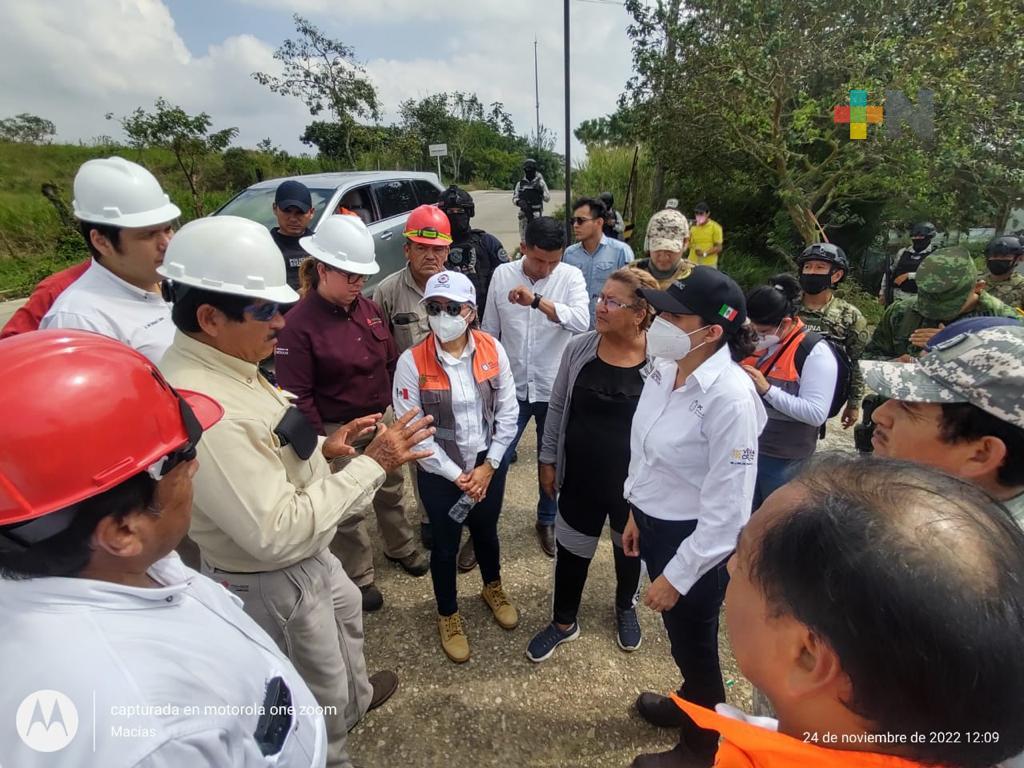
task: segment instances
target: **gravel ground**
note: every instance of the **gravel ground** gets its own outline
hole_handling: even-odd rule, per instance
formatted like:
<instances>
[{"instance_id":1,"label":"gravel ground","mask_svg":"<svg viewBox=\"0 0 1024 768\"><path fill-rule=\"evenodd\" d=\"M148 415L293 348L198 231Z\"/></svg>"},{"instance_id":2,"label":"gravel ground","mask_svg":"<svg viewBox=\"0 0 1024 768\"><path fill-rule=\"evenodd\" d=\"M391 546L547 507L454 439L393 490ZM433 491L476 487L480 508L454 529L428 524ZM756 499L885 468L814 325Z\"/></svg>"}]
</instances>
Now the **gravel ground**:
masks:
<instances>
[{"instance_id":1,"label":"gravel ground","mask_svg":"<svg viewBox=\"0 0 1024 768\"><path fill-rule=\"evenodd\" d=\"M450 768L508 765L545 767L582 766L597 768L627 766L637 753L669 748L675 734L646 725L634 712L631 704L642 690L668 691L679 685L678 675L659 616L641 605L638 610L645 641L639 650L628 655L616 647L614 629L614 570L607 530L591 569L580 612L581 636L576 642L561 646L549 660L537 665L525 658L525 648L534 633L549 621L554 562L540 551L534 532L536 492L535 469L536 443L531 426L519 446L520 460L510 471L501 523L503 582L510 598L521 610L521 626L507 633L494 622L481 598L479 569L459 576L460 606L467 628L473 658L460 666L449 662L440 648L429 575L414 580L382 557L377 547L377 581L385 596L385 608L365 617L367 663L371 671L388 668L398 672L402 686L388 703L365 718L350 734L350 753L361 768L446 766ZM738 671L723 627L720 649L729 702L746 709L750 703L750 685ZM852 433L832 423L821 448L852 451Z\"/></svg>"}]
</instances>

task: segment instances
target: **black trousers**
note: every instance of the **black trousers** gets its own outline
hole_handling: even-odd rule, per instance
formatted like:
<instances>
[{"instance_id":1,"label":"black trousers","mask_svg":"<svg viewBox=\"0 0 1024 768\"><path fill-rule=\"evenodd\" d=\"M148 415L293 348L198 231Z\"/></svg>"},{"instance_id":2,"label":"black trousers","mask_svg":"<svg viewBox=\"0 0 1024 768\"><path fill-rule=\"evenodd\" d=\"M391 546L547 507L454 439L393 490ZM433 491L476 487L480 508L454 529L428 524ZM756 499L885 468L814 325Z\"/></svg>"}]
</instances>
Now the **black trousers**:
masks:
<instances>
[{"instance_id":1,"label":"black trousers","mask_svg":"<svg viewBox=\"0 0 1024 768\"><path fill-rule=\"evenodd\" d=\"M457 523L447 514L463 493L454 483L441 476L418 470L416 476L419 494L432 526L434 542L430 557L431 576L439 614L446 617L458 611L456 584L457 578L457 555L460 544L463 524L469 528L484 585L500 579L500 551L497 526L503 500L508 465L504 461L492 478L485 499L471 509L464 523ZM483 451L477 458L477 467L487 456Z\"/></svg>"},{"instance_id":2,"label":"black trousers","mask_svg":"<svg viewBox=\"0 0 1024 768\"><path fill-rule=\"evenodd\" d=\"M728 580L725 559L698 580L686 595L682 595L672 609L661 614L670 640L672 655L684 679L678 693L681 697L710 709L726 700L718 649L719 616ZM634 518L639 530L640 554L646 564L651 582L660 576L680 545L696 529L696 521L667 521L648 516L633 507ZM700 729L691 724L683 729L682 739L694 752L714 754L718 739L717 732Z\"/></svg>"}]
</instances>

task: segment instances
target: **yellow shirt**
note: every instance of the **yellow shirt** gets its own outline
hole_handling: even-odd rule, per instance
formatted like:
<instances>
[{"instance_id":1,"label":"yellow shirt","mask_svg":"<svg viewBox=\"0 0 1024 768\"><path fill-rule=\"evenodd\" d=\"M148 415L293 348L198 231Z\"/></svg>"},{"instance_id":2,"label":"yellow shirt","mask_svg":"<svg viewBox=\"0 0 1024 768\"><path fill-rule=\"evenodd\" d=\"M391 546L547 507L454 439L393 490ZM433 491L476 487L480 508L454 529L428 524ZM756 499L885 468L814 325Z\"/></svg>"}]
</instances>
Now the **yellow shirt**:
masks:
<instances>
[{"instance_id":1,"label":"yellow shirt","mask_svg":"<svg viewBox=\"0 0 1024 768\"><path fill-rule=\"evenodd\" d=\"M714 245L721 245L723 241L723 231L721 225L710 219L703 225L693 224L690 228L690 248L688 260L695 264L707 266L717 269L719 254L709 254L703 258L698 257L697 252L710 250Z\"/></svg>"},{"instance_id":2,"label":"yellow shirt","mask_svg":"<svg viewBox=\"0 0 1024 768\"><path fill-rule=\"evenodd\" d=\"M190 534L210 565L229 572L254 572L281 569L317 554L328 546L341 519L369 507L386 474L374 460L362 455L351 460L343 470L333 475L320 449L325 438L321 437L316 451L304 461L291 446L283 445L274 430L291 403L281 392L269 384L252 363L227 355L178 331L159 368L173 386L200 392L217 399L226 412L220 421L204 433L197 449L199 468L194 480L193 514Z\"/></svg>"}]
</instances>

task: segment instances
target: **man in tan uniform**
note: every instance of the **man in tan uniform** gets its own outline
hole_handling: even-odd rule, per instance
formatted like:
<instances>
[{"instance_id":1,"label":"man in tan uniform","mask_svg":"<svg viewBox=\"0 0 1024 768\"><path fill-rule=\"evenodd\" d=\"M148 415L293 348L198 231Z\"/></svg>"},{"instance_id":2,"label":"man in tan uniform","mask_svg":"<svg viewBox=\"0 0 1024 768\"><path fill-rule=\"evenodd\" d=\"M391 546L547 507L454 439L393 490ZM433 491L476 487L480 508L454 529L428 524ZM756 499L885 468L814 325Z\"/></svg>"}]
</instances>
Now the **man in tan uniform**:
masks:
<instances>
[{"instance_id":1,"label":"man in tan uniform","mask_svg":"<svg viewBox=\"0 0 1024 768\"><path fill-rule=\"evenodd\" d=\"M285 268L273 239L263 226L242 218L223 216L196 220L183 227L158 272L173 282L175 338L160 366L171 383L214 397L224 407L225 417L206 434L198 451L199 469L195 477L191 535L201 551L203 572L242 598L246 611L286 652L324 709L328 738L328 766L350 768L345 735L368 710L385 702L398 686L397 676L388 670L368 677L363 656L362 595L328 547L341 519L368 506L390 470L428 454L412 450L414 445L431 433L428 420L398 419L391 428L378 424L381 413L350 422L326 437L319 437L302 413L258 371L258 363L273 351L277 334L284 326L279 304L293 302L299 297L287 284ZM338 473L330 473L329 460L355 454L351 443L377 428L378 433L364 452Z\"/></svg>"}]
</instances>

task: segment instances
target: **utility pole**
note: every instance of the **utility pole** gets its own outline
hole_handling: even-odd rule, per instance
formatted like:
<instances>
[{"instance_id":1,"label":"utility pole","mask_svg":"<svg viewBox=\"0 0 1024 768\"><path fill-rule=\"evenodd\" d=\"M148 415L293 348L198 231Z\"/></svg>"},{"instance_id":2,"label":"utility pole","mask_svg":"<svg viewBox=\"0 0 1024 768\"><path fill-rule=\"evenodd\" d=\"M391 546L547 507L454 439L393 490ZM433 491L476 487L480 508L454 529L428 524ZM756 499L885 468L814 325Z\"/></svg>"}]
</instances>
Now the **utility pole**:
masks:
<instances>
[{"instance_id":1,"label":"utility pole","mask_svg":"<svg viewBox=\"0 0 1024 768\"><path fill-rule=\"evenodd\" d=\"M571 209L571 159L570 155L571 137L570 106L570 0L564 0L564 82L565 116L564 136L565 146L565 214L564 214L567 242L571 242L572 234L570 223Z\"/></svg>"},{"instance_id":2,"label":"utility pole","mask_svg":"<svg viewBox=\"0 0 1024 768\"><path fill-rule=\"evenodd\" d=\"M536 135L538 155L541 147L541 137L539 111L539 81L538 58L538 43L535 36L534 46L535 70L535 97L536 119Z\"/></svg>"}]
</instances>

